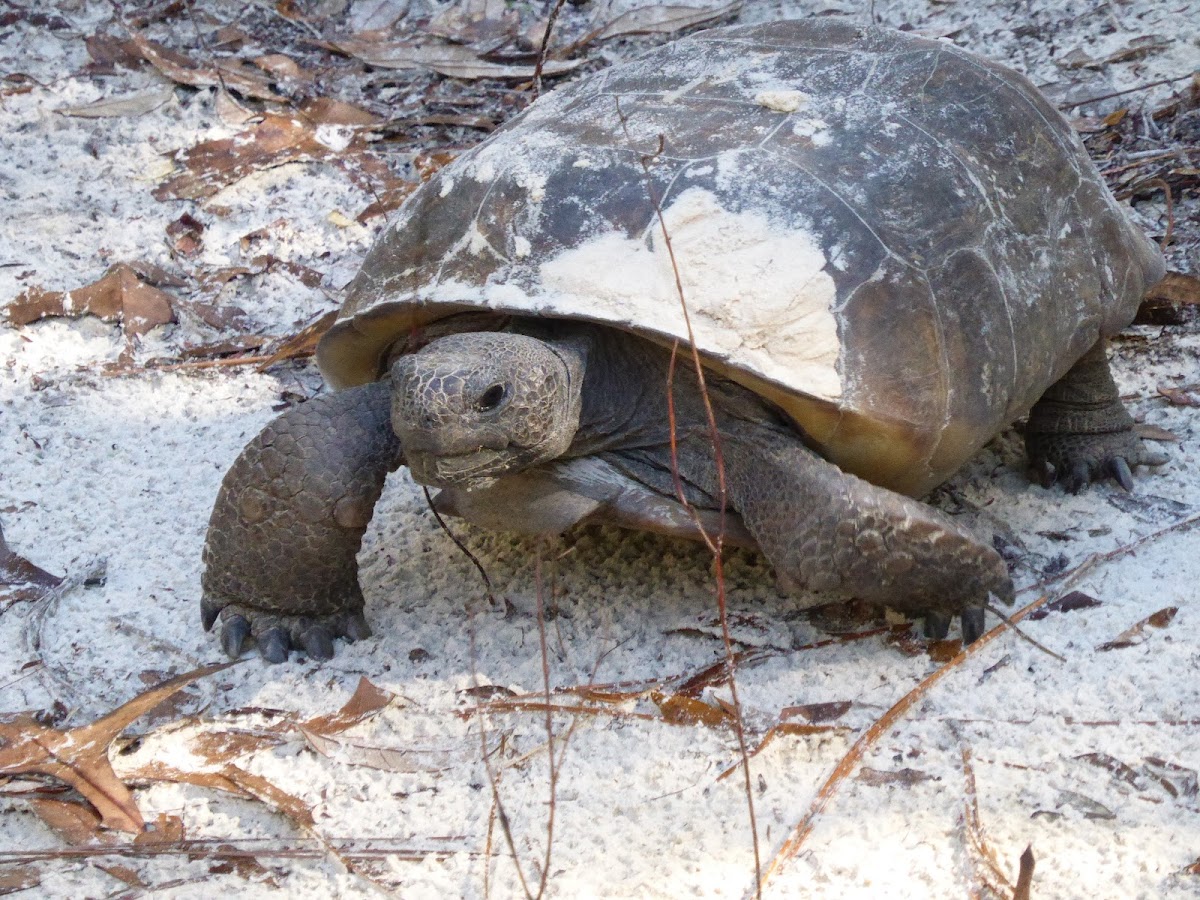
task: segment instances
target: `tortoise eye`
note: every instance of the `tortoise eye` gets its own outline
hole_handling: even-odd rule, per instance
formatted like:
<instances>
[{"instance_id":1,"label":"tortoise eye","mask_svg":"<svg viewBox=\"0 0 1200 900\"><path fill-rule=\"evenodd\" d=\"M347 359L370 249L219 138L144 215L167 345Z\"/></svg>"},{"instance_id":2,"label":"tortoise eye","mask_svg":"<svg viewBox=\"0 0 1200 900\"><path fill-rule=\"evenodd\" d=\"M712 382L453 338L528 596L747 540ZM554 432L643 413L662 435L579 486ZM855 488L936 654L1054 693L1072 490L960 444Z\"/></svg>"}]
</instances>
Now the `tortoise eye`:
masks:
<instances>
[{"instance_id":1,"label":"tortoise eye","mask_svg":"<svg viewBox=\"0 0 1200 900\"><path fill-rule=\"evenodd\" d=\"M478 409L483 412L488 412L493 411L498 408L507 396L507 391L505 385L501 384L494 384L487 389L480 397L477 403Z\"/></svg>"}]
</instances>

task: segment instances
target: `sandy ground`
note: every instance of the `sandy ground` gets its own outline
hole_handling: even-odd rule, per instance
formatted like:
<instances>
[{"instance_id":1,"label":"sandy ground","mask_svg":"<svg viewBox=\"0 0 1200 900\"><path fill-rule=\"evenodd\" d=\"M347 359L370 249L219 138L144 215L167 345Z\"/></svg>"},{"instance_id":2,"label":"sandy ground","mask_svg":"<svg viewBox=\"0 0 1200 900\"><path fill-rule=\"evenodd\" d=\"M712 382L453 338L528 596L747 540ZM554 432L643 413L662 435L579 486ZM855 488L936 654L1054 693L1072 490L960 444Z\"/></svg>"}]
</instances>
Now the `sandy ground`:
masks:
<instances>
[{"instance_id":1,"label":"sandy ground","mask_svg":"<svg viewBox=\"0 0 1200 900\"><path fill-rule=\"evenodd\" d=\"M516 896L522 888L496 809L504 809L519 867L535 889L551 833L548 893L565 897L736 896L753 892L755 866L744 786L735 735L721 711L728 685L686 691L683 682L722 658L708 557L700 547L611 530L588 530L548 544L457 527L508 603L488 608L476 570L438 527L411 481L402 472L390 479L360 556L373 639L340 649L333 661L262 666L257 657L194 683L174 706L137 721L110 753L146 820L183 831L150 849L114 832L55 833L31 804L28 779L0 786L0 883L45 896L365 895L395 889L404 897ZM1076 497L1030 483L1016 434L1001 435L937 496L938 502L1007 537L1022 606L1050 590L1081 592L1099 603L1067 606L1023 627L1064 662L1006 632L954 666L875 741L833 793L794 857L781 860L767 896L854 897L1008 896L1022 849L1033 845L1035 898L1200 896L1200 800L1200 618L1195 603L1200 566L1200 482L1197 412L1158 393L1198 383L1200 334L1193 325L1133 327L1114 347L1118 382L1139 422L1173 432L1169 464L1140 476L1131 496L1108 483ZM217 641L198 627L200 554L207 517L223 473L245 442L286 403L316 392L320 379L308 364L164 370L144 364L228 336L187 311L137 340L124 374L110 374L128 347L120 326L87 316L0 329L0 519L11 548L67 581L36 602L0 593L0 713L42 709L57 728L83 726L165 678L222 658ZM69 290L97 280L112 263L142 261L189 272L235 266L264 251L322 273L314 288L283 270L231 280L216 300L245 310L237 331L283 337L332 308L384 219L354 220L373 198L331 165L296 163L260 171L203 201L155 201L152 189L173 170L168 152L240 130L221 118L214 90L173 87L152 68L89 76L83 39L111 19L111 6L76 3L56 9L67 28L11 22L0 33L0 304L28 289ZM860 735L946 660L907 631L840 641L796 612L758 556L730 553L726 575L738 649L751 651L736 679L752 748L780 721L821 726L778 735L749 764L763 867L804 823L818 792ZM873 3L879 21L936 33L1025 71L1063 103L1187 75L1200 65L1196 2L1003 3L975 12L964 3ZM396 698L325 742L285 728L278 740L224 744L214 756L197 751L201 735L255 734L342 708L363 676ZM611 685L604 691L561 691L552 720L557 777L551 829L546 720L527 705L543 691L537 605L540 554L551 686ZM1173 269L1195 273L1198 219L1195 196L1176 199ZM747 3L743 21L817 13L862 16L858 3ZM156 91L162 103L141 114L79 119L63 108ZM182 263L164 230L187 211L205 224L202 251ZM1145 89L1071 114L1158 108L1181 83ZM1070 52L1108 60L1149 34L1161 47L1095 68L1063 67ZM1140 202L1133 216L1155 238L1167 227L1162 198ZM201 785L234 765L242 797ZM178 19L150 29L160 41L191 27ZM589 53L596 62L634 51L618 42ZM710 712L708 724L680 719L697 700ZM154 761L194 778L147 777ZM635 4L611 5L565 16L615 14ZM262 228L267 235L249 252L239 239ZM221 3L197 3L217 18L230 13Z\"/></svg>"}]
</instances>

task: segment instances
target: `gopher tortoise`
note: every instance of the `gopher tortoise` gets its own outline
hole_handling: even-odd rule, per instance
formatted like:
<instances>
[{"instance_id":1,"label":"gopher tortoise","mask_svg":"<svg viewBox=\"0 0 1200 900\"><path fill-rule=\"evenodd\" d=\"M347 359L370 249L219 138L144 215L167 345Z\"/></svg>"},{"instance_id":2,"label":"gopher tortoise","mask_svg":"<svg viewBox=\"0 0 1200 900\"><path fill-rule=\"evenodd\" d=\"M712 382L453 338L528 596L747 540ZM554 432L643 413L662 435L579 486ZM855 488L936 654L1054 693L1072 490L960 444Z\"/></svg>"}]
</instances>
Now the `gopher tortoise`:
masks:
<instances>
[{"instance_id":1,"label":"gopher tortoise","mask_svg":"<svg viewBox=\"0 0 1200 900\"><path fill-rule=\"evenodd\" d=\"M335 639L368 636L355 556L388 472L406 464L416 482L438 489L438 508L486 527L552 534L584 521L693 537L724 527L725 543L759 548L798 603L855 596L926 618L926 632L941 635L959 613L966 641L982 632L985 605L1013 600L1012 582L998 553L949 517L915 499L943 481L1005 426L1028 413L1025 441L1034 471L1072 491L1105 476L1130 489L1132 467L1164 461L1142 447L1108 370L1105 339L1130 323L1144 293L1165 271L1157 247L1129 224L1068 124L1022 75L944 43L888 30L819 19L725 28L699 33L553 91L420 187L370 252L317 356L334 389L283 414L251 441L226 476L213 510L204 553L202 620L207 629L221 618L223 648L236 658L253 638L267 661L285 660L291 648L328 659ZM717 466L699 373L706 379L723 465Z\"/></svg>"}]
</instances>

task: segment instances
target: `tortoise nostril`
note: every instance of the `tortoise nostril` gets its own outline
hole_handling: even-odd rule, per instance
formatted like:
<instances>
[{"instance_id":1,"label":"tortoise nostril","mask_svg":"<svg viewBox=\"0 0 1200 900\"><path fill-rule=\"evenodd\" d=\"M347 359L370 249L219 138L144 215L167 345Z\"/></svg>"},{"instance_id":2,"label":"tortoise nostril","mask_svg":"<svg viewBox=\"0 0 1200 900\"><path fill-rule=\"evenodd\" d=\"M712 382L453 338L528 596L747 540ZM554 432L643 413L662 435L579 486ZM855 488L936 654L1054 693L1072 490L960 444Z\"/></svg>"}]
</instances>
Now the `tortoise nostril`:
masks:
<instances>
[{"instance_id":1,"label":"tortoise nostril","mask_svg":"<svg viewBox=\"0 0 1200 900\"><path fill-rule=\"evenodd\" d=\"M507 396L507 390L505 384L494 384L487 389L479 398L477 402L477 407L480 411L489 412L498 408Z\"/></svg>"}]
</instances>

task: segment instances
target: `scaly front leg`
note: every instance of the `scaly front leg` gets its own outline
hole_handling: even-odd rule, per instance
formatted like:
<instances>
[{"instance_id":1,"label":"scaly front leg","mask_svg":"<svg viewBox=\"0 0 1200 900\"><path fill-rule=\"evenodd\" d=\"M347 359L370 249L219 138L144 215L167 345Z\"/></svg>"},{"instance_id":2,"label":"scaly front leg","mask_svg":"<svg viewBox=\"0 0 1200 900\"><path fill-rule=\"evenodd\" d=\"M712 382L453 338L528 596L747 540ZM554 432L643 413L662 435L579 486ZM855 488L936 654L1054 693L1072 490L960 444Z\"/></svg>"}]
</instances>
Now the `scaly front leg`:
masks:
<instances>
[{"instance_id":1,"label":"scaly front leg","mask_svg":"<svg viewBox=\"0 0 1200 900\"><path fill-rule=\"evenodd\" d=\"M224 478L211 516L204 549L202 620L206 631L221 618L223 647L232 658L240 655L249 637L255 638L262 656L272 663L285 661L290 649L304 649L313 659L330 659L335 635L352 641L369 636L358 579L356 554L388 473L403 464L401 448L390 422L390 384L381 382L314 398L277 418L248 444Z\"/></svg>"},{"instance_id":2,"label":"scaly front leg","mask_svg":"<svg viewBox=\"0 0 1200 900\"><path fill-rule=\"evenodd\" d=\"M942 637L952 615L962 616L964 642L974 641L984 631L984 609L991 595L1003 603L1012 603L1013 585L1002 559L995 551L932 507L849 475L801 445L794 437L765 426L723 436L730 498L786 588L808 589L842 598L856 597L880 603L914 616L926 616L926 633Z\"/></svg>"}]
</instances>

